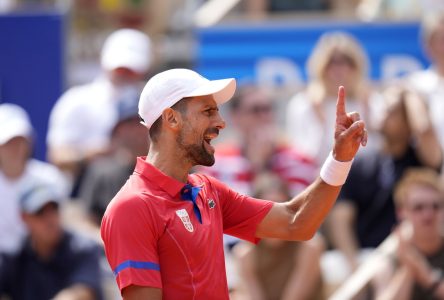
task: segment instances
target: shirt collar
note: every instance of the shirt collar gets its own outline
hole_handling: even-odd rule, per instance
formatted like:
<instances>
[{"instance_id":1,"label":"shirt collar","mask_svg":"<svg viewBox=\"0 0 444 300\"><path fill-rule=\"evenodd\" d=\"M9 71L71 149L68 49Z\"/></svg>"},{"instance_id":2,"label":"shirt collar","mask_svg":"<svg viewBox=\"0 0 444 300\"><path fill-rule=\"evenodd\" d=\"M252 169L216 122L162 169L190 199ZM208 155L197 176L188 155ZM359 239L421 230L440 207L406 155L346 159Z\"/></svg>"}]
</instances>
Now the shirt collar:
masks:
<instances>
[{"instance_id":1,"label":"shirt collar","mask_svg":"<svg viewBox=\"0 0 444 300\"><path fill-rule=\"evenodd\" d=\"M146 161L146 157L138 157L135 169L135 172L141 174L143 177L157 185L165 191L172 197L176 197L185 185L184 183L173 178L165 174L148 162ZM188 183L190 183L194 186L200 184L192 178L192 176L188 175Z\"/></svg>"}]
</instances>

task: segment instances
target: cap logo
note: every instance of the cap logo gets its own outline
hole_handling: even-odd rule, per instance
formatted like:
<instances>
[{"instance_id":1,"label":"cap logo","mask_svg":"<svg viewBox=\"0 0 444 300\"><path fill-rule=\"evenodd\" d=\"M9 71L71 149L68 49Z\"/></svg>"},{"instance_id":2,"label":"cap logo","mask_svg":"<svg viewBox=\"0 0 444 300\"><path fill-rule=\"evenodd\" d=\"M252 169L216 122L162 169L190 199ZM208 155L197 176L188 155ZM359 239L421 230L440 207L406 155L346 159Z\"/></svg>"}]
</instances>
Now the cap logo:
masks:
<instances>
[{"instance_id":1,"label":"cap logo","mask_svg":"<svg viewBox=\"0 0 444 300\"><path fill-rule=\"evenodd\" d=\"M180 218L184 226L189 232L193 232L194 230L194 229L189 216L186 210L185 209L181 209L176 211L176 215Z\"/></svg>"}]
</instances>

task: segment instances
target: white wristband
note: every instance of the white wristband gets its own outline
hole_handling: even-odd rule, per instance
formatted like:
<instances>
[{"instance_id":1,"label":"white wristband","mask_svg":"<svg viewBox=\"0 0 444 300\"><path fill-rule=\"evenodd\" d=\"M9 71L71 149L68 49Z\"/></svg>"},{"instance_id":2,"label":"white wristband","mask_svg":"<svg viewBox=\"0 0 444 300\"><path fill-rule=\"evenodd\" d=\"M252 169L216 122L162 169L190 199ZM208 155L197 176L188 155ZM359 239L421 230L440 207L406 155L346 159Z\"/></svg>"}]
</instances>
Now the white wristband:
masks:
<instances>
[{"instance_id":1,"label":"white wristband","mask_svg":"<svg viewBox=\"0 0 444 300\"><path fill-rule=\"evenodd\" d=\"M347 178L349 172L352 165L353 160L345 162L341 162L334 159L331 151L323 165L320 172L320 176L323 181L330 185L335 186L340 186L344 184Z\"/></svg>"}]
</instances>

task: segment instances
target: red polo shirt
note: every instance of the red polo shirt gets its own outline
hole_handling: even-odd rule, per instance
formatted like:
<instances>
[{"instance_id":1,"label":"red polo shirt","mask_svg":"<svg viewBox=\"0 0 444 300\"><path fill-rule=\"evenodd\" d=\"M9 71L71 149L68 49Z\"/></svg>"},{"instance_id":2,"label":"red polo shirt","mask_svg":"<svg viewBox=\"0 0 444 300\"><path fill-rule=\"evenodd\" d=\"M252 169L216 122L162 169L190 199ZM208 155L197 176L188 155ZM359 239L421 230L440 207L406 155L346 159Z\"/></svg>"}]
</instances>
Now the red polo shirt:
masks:
<instances>
[{"instance_id":1,"label":"red polo shirt","mask_svg":"<svg viewBox=\"0 0 444 300\"><path fill-rule=\"evenodd\" d=\"M257 242L255 234L258 225L272 207L272 202L253 198L238 194L213 178L203 175L193 174L188 176L188 183L199 188L195 203L181 198L181 192L184 184L164 174L141 157L137 161L134 173L110 203L102 220L101 232L107 258L115 275L120 290L130 285L146 286L162 288L163 299L228 299L228 292L224 262L223 241L223 232L251 242Z\"/></svg>"}]
</instances>

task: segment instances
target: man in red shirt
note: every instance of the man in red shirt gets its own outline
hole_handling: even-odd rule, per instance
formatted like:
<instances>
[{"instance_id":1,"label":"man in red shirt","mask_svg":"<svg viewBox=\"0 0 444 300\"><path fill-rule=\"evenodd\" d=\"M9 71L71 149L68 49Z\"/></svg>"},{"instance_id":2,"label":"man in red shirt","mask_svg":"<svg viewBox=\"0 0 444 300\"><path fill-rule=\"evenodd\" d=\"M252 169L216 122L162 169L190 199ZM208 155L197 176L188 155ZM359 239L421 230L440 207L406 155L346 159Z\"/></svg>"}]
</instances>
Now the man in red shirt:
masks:
<instances>
[{"instance_id":1,"label":"man in red shirt","mask_svg":"<svg viewBox=\"0 0 444 300\"><path fill-rule=\"evenodd\" d=\"M286 203L274 203L238 194L220 182L204 175L189 174L190 169L196 165L210 166L215 163L212 141L225 126L217 107L231 98L235 90L235 79L209 80L190 70L184 69L173 69L158 74L150 79L142 92L139 103L139 114L148 128L151 141L148 156L139 158L133 174L109 205L102 221L101 234L104 241L106 254L124 299L228 299L228 294L223 253L222 234L227 233L252 242L264 237L292 240L306 240L312 237L332 206L347 175L353 158L360 146L366 144L366 131L358 113L345 113L344 88L339 88L334 149L321 170L320 177L304 191Z\"/></svg>"}]
</instances>

